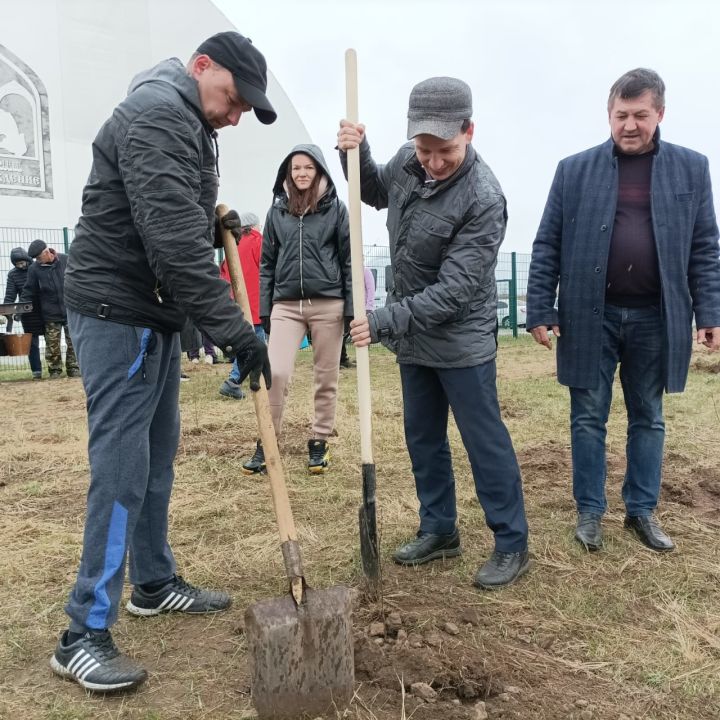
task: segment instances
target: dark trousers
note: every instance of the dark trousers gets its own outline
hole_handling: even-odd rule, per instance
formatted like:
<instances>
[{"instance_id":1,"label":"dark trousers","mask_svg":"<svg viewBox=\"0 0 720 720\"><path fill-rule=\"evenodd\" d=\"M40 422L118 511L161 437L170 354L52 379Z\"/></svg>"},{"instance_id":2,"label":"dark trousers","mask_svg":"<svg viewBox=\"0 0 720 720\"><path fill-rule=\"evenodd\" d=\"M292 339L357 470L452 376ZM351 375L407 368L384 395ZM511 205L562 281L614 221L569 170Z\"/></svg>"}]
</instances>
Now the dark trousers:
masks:
<instances>
[{"instance_id":1,"label":"dark trousers","mask_svg":"<svg viewBox=\"0 0 720 720\"><path fill-rule=\"evenodd\" d=\"M519 552L527 549L528 529L525 513L520 471L509 434L501 418L497 396L495 361L472 367L455 369L434 368L408 364L400 364L404 406L405 435L420 504L420 529L426 532L442 534L452 533L457 521L455 483L447 434L448 415L451 407L471 465L477 496L484 511L487 525L495 535L495 549L504 552Z\"/></svg>"},{"instance_id":2,"label":"dark trousers","mask_svg":"<svg viewBox=\"0 0 720 720\"><path fill-rule=\"evenodd\" d=\"M30 366L32 372L42 372L42 365L39 347L39 335L36 334L32 334L30 349L28 356Z\"/></svg>"},{"instance_id":3,"label":"dark trousers","mask_svg":"<svg viewBox=\"0 0 720 720\"><path fill-rule=\"evenodd\" d=\"M173 462L178 445L180 425L179 402L180 363L179 334L149 332L147 340L143 329L82 315L68 309L68 318L78 354L87 401L89 439L88 446L91 478L88 493L82 557L76 583L66 606L72 632L111 627L117 618L125 573L126 558L129 553L129 577L132 584L146 584L169 579L175 573L175 562L167 541L168 507L174 477Z\"/></svg>"},{"instance_id":4,"label":"dark trousers","mask_svg":"<svg viewBox=\"0 0 720 720\"><path fill-rule=\"evenodd\" d=\"M216 359L216 354L215 347L211 339L203 331L202 336L202 346L206 356L210 356ZM188 359L190 360L199 358L199 347L191 347L187 352Z\"/></svg>"},{"instance_id":5,"label":"dark trousers","mask_svg":"<svg viewBox=\"0 0 720 720\"><path fill-rule=\"evenodd\" d=\"M659 307L627 308L606 305L603 322L599 385L594 390L570 388L573 473L573 489L578 512L605 513L607 506L605 487L607 470L606 455L606 428L611 404L614 378L618 364L628 420L626 451L627 464L622 494L628 516L648 516L657 507L660 489L665 429L663 414L664 371L663 360L663 326Z\"/></svg>"}]
</instances>

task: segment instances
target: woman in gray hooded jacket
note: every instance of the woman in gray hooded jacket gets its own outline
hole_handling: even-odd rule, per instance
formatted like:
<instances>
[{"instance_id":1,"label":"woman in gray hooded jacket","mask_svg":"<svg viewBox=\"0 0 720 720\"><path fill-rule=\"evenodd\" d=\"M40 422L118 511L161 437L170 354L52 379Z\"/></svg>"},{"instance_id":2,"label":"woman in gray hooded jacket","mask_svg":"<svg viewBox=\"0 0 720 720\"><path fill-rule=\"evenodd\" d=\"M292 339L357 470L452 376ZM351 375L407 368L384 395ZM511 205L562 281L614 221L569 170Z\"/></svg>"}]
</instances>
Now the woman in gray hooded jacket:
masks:
<instances>
[{"instance_id":1,"label":"woman in gray hooded jacket","mask_svg":"<svg viewBox=\"0 0 720 720\"><path fill-rule=\"evenodd\" d=\"M276 435L280 434L284 409L297 353L304 335L309 332L312 338L314 381L314 418L311 437L308 443L308 468L311 473L324 473L329 465L328 438L334 428L340 355L344 329L353 316L348 215L345 205L339 200L322 153L316 145L297 145L281 163L273 190L274 199L265 223L260 270L260 317L269 339L269 356L273 374L269 399ZM264 449L258 440L255 455L242 466L246 474L261 472L265 467Z\"/></svg>"}]
</instances>

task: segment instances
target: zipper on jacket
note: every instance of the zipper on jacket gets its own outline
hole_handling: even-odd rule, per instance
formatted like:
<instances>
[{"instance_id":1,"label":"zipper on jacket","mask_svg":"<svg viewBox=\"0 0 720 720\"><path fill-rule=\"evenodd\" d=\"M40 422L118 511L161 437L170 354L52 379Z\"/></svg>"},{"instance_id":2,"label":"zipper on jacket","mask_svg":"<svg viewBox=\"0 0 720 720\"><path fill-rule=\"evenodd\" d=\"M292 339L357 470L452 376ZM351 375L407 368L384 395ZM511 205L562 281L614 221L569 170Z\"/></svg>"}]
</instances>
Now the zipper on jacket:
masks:
<instances>
[{"instance_id":1,"label":"zipper on jacket","mask_svg":"<svg viewBox=\"0 0 720 720\"><path fill-rule=\"evenodd\" d=\"M304 297L303 276L303 257L304 253L303 248L303 226L304 228L303 220L305 212L300 215L298 224L299 230L299 243L300 277L300 287L301 297Z\"/></svg>"},{"instance_id":2,"label":"zipper on jacket","mask_svg":"<svg viewBox=\"0 0 720 720\"><path fill-rule=\"evenodd\" d=\"M159 280L156 280L156 284L154 289L153 291L156 297L159 304L163 304L163 300L160 294L160 285Z\"/></svg>"}]
</instances>

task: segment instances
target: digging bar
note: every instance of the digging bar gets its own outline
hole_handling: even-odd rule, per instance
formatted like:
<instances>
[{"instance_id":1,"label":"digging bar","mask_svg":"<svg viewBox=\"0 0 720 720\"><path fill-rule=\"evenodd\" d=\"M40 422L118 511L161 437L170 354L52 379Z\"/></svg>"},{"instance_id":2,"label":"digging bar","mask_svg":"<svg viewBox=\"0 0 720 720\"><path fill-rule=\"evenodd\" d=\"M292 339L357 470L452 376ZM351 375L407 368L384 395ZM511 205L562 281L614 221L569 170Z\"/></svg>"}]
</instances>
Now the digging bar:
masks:
<instances>
[{"instance_id":1,"label":"digging bar","mask_svg":"<svg viewBox=\"0 0 720 720\"><path fill-rule=\"evenodd\" d=\"M378 593L380 581L379 546L378 542L376 512L376 474L372 448L371 402L370 383L369 354L367 346L356 348L356 361L362 468L362 505L359 509L359 526L361 559L363 571L373 594ZM352 274L353 310L355 319L366 319L362 237L359 148L347 151L348 192ZM345 54L346 84L346 118L354 123L358 122L357 56L355 49L348 49Z\"/></svg>"},{"instance_id":2,"label":"digging bar","mask_svg":"<svg viewBox=\"0 0 720 720\"><path fill-rule=\"evenodd\" d=\"M322 591L308 588L304 578L301 555L269 406L267 389L261 375L259 390L252 393L278 527L285 570L290 583L290 593L280 598L260 601L248 607L245 613L245 633L248 644L251 669L251 691L253 703L261 720L295 720L302 717L312 718L346 708L354 693L354 665L350 590L340 585ZM234 295L248 322L253 322L234 237L227 229L223 234L223 243ZM228 212L227 206L219 204L216 211L219 218Z\"/></svg>"}]
</instances>

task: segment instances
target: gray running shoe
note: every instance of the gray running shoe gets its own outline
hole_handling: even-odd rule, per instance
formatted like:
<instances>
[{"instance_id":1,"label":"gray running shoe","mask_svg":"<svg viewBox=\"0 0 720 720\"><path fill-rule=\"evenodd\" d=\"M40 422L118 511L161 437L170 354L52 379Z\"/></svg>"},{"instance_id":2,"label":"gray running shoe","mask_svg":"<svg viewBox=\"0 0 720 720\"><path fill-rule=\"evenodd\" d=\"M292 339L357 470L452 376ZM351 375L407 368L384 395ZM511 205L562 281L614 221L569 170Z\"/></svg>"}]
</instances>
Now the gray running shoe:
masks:
<instances>
[{"instance_id":1,"label":"gray running shoe","mask_svg":"<svg viewBox=\"0 0 720 720\"><path fill-rule=\"evenodd\" d=\"M88 631L79 639L71 644L67 644L67 630L61 636L50 662L53 672L62 677L74 680L87 690L95 692L110 692L132 688L142 684L147 678L147 672L118 650L109 631L99 632Z\"/></svg>"},{"instance_id":2,"label":"gray running shoe","mask_svg":"<svg viewBox=\"0 0 720 720\"><path fill-rule=\"evenodd\" d=\"M182 612L190 614L203 614L223 611L229 607L232 601L230 596L223 592L199 588L187 582L180 575L175 575L171 581L154 593L146 593L139 587L135 586L126 607L127 611L134 615L141 616L152 616L167 612Z\"/></svg>"}]
</instances>

